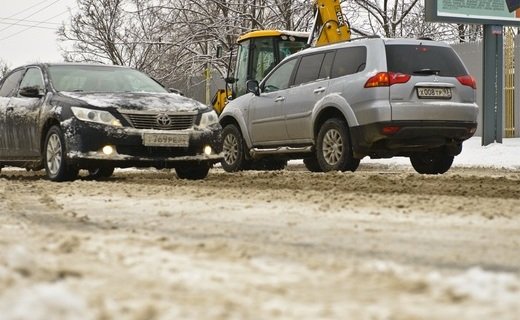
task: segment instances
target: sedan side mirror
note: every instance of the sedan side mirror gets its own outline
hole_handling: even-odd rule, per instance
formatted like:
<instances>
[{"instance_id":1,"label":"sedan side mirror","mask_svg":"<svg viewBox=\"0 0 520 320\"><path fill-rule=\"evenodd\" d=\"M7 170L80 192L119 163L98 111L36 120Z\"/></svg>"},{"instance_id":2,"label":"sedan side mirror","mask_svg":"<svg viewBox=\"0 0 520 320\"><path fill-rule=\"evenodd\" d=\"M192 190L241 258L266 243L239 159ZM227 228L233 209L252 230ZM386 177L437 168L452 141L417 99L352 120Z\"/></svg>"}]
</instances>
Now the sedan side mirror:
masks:
<instances>
[{"instance_id":1,"label":"sedan side mirror","mask_svg":"<svg viewBox=\"0 0 520 320\"><path fill-rule=\"evenodd\" d=\"M168 88L168 90L170 93L174 93L178 94L182 96L184 96L184 94L181 90L174 88Z\"/></svg>"},{"instance_id":2,"label":"sedan side mirror","mask_svg":"<svg viewBox=\"0 0 520 320\"><path fill-rule=\"evenodd\" d=\"M29 87L24 87L19 89L19 95L24 97L33 98L39 98L43 96L43 93L42 93L40 88L36 86L33 86Z\"/></svg>"},{"instance_id":3,"label":"sedan side mirror","mask_svg":"<svg viewBox=\"0 0 520 320\"><path fill-rule=\"evenodd\" d=\"M246 82L246 91L254 94L257 96L259 96L260 95L259 84L257 80L250 80Z\"/></svg>"}]
</instances>

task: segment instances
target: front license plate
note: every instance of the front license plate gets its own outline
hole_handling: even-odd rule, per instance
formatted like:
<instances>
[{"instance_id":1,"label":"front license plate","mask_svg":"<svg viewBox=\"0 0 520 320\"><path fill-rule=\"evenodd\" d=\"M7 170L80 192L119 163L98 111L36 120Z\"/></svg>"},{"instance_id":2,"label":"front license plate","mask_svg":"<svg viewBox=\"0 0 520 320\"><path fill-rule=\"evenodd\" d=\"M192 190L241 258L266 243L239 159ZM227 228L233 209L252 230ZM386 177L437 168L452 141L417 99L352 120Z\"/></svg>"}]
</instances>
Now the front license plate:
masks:
<instances>
[{"instance_id":1,"label":"front license plate","mask_svg":"<svg viewBox=\"0 0 520 320\"><path fill-rule=\"evenodd\" d=\"M189 144L189 137L187 134L159 133L143 133L143 145L146 146L172 147L187 147Z\"/></svg>"},{"instance_id":2,"label":"front license plate","mask_svg":"<svg viewBox=\"0 0 520 320\"><path fill-rule=\"evenodd\" d=\"M419 87L421 88L417 88L417 94L419 98L435 98L450 99L452 96L452 92L451 88L431 87Z\"/></svg>"}]
</instances>

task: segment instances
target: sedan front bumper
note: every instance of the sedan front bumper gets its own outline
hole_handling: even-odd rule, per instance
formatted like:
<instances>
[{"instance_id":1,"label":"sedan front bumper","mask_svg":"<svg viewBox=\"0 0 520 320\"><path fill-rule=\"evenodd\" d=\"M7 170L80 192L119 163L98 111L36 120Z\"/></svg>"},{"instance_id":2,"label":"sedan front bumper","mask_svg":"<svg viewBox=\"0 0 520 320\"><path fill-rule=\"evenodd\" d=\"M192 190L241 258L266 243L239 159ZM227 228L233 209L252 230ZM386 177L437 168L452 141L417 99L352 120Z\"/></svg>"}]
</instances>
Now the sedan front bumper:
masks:
<instances>
[{"instance_id":1,"label":"sedan front bumper","mask_svg":"<svg viewBox=\"0 0 520 320\"><path fill-rule=\"evenodd\" d=\"M205 163L209 165L218 162L222 159L222 150L221 129L219 125L202 128L195 127L190 129L174 131L156 130L145 130L126 127L114 127L93 123L88 123L73 119L65 128L65 134L67 146L67 157L70 163L77 165L82 168L105 166L122 167L143 167L172 168L178 165L196 163ZM145 146L143 139L145 133L150 134L179 134L187 137L188 143L184 146Z\"/></svg>"}]
</instances>

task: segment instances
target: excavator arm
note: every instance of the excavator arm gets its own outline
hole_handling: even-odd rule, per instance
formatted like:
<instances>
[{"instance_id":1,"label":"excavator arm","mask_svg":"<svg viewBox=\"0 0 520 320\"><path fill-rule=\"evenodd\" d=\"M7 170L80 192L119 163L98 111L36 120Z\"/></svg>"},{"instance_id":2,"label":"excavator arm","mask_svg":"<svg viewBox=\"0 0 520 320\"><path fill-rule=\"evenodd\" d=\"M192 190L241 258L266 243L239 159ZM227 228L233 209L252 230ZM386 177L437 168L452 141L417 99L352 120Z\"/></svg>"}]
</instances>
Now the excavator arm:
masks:
<instances>
[{"instance_id":1,"label":"excavator arm","mask_svg":"<svg viewBox=\"0 0 520 320\"><path fill-rule=\"evenodd\" d=\"M349 40L351 35L350 27L342 12L339 0L314 0L315 17L311 33L308 43L311 46L321 46Z\"/></svg>"}]
</instances>

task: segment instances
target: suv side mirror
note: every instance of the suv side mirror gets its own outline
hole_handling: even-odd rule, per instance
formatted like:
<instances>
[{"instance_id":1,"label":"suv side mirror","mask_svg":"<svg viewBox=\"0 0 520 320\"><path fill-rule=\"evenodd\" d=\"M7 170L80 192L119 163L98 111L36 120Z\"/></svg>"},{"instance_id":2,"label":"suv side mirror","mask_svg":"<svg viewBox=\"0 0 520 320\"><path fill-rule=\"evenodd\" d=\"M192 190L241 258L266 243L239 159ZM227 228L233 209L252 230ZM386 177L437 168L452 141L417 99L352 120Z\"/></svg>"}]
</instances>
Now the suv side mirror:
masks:
<instances>
[{"instance_id":1,"label":"suv side mirror","mask_svg":"<svg viewBox=\"0 0 520 320\"><path fill-rule=\"evenodd\" d=\"M259 84L257 80L248 80L246 83L246 91L254 94L257 96L259 96L260 95Z\"/></svg>"},{"instance_id":2,"label":"suv side mirror","mask_svg":"<svg viewBox=\"0 0 520 320\"><path fill-rule=\"evenodd\" d=\"M33 86L29 87L24 87L19 89L19 95L30 98L39 98L43 96L43 95L40 88L36 86Z\"/></svg>"}]
</instances>

